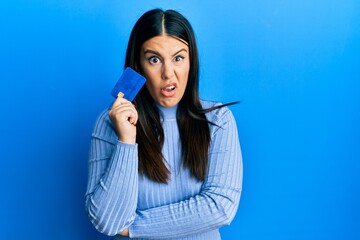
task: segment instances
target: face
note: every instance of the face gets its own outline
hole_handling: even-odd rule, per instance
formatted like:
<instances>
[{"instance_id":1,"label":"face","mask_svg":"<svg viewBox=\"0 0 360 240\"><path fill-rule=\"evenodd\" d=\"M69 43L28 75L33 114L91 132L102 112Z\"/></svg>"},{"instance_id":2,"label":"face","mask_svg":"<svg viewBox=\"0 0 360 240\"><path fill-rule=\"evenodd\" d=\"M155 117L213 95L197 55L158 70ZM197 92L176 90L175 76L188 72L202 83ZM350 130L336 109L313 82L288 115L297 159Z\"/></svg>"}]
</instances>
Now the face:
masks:
<instances>
[{"instance_id":1,"label":"face","mask_svg":"<svg viewBox=\"0 0 360 240\"><path fill-rule=\"evenodd\" d=\"M147 78L146 86L153 99L160 105L164 107L172 107L178 104L184 94L186 88L190 66L189 49L186 43L171 36L161 35L152 38L143 43L140 55L140 65L143 75Z\"/></svg>"}]
</instances>

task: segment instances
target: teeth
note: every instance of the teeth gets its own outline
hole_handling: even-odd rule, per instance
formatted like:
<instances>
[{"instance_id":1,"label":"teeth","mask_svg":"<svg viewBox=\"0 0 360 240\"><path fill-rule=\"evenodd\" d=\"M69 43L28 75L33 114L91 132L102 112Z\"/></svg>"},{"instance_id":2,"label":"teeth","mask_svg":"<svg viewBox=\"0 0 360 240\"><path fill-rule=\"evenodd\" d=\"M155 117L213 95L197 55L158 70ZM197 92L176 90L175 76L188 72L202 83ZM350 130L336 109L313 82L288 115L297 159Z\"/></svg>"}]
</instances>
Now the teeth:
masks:
<instances>
[{"instance_id":1,"label":"teeth","mask_svg":"<svg viewBox=\"0 0 360 240\"><path fill-rule=\"evenodd\" d=\"M173 85L171 86L165 88L165 89L170 91L175 89L175 86Z\"/></svg>"}]
</instances>

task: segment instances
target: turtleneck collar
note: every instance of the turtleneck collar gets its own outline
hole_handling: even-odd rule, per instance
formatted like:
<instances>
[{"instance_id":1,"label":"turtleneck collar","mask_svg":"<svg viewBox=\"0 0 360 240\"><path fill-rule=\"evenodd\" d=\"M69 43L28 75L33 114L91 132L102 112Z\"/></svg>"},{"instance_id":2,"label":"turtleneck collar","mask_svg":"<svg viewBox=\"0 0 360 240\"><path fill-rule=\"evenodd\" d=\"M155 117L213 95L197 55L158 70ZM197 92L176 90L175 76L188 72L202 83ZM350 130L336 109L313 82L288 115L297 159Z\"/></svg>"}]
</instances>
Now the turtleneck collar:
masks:
<instances>
[{"instance_id":1,"label":"turtleneck collar","mask_svg":"<svg viewBox=\"0 0 360 240\"><path fill-rule=\"evenodd\" d=\"M167 108L160 105L156 103L156 105L159 110L160 115L162 116L163 120L176 120L176 116L178 105L176 105L173 107Z\"/></svg>"}]
</instances>

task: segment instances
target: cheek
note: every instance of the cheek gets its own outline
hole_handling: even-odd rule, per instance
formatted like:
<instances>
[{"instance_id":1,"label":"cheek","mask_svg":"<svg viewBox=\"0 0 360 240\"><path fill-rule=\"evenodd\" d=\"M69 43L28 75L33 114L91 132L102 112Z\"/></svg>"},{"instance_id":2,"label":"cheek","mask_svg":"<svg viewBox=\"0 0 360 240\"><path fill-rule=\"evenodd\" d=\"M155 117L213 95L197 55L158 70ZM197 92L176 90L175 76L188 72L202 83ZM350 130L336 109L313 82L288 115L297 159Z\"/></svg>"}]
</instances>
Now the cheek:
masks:
<instances>
[{"instance_id":1,"label":"cheek","mask_svg":"<svg viewBox=\"0 0 360 240\"><path fill-rule=\"evenodd\" d=\"M146 85L147 89L150 91L152 91L153 87L153 85L151 81L147 78Z\"/></svg>"},{"instance_id":2,"label":"cheek","mask_svg":"<svg viewBox=\"0 0 360 240\"><path fill-rule=\"evenodd\" d=\"M156 81L155 81L157 77L158 73L157 73L156 69L143 68L143 74L144 76L147 80L147 82L151 82L153 84L151 85L156 85Z\"/></svg>"},{"instance_id":3,"label":"cheek","mask_svg":"<svg viewBox=\"0 0 360 240\"><path fill-rule=\"evenodd\" d=\"M157 89L157 85L156 81L155 81L150 77L145 76L147 80L146 81L146 85L147 89L151 92L155 91L156 87Z\"/></svg>"},{"instance_id":4,"label":"cheek","mask_svg":"<svg viewBox=\"0 0 360 240\"><path fill-rule=\"evenodd\" d=\"M185 88L188 82L189 72L188 68L185 72L184 70L181 76L181 78L185 86L184 86Z\"/></svg>"}]
</instances>

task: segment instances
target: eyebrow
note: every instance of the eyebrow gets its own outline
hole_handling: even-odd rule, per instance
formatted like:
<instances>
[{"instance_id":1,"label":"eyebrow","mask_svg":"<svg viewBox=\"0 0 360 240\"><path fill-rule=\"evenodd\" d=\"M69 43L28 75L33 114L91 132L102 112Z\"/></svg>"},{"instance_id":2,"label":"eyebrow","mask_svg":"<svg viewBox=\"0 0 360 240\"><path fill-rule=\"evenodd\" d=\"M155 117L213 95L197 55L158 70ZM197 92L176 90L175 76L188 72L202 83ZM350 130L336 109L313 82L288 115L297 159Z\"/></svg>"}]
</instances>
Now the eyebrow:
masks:
<instances>
[{"instance_id":1,"label":"eyebrow","mask_svg":"<svg viewBox=\"0 0 360 240\"><path fill-rule=\"evenodd\" d=\"M160 56L162 55L158 52L153 50L152 50L149 49L144 51L144 55L148 53L150 53ZM187 52L188 51L184 48L181 49L173 54L172 56L174 57L175 56L181 52L183 51Z\"/></svg>"}]
</instances>

